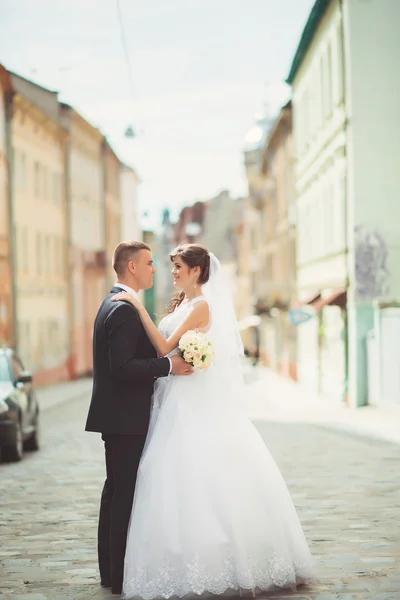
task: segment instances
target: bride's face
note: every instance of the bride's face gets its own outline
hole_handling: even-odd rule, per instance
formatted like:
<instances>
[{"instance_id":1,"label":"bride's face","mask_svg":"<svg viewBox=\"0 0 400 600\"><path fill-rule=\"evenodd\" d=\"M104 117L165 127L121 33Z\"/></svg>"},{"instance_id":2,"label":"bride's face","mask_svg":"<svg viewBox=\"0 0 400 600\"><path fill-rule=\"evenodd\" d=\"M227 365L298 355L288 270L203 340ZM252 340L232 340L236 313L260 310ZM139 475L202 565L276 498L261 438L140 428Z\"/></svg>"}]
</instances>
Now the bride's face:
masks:
<instances>
[{"instance_id":1,"label":"bride's face","mask_svg":"<svg viewBox=\"0 0 400 600\"><path fill-rule=\"evenodd\" d=\"M175 287L182 289L187 289L193 286L195 279L194 269L190 269L183 261L180 257L175 257L173 263L173 267L171 271L173 278L173 282Z\"/></svg>"}]
</instances>

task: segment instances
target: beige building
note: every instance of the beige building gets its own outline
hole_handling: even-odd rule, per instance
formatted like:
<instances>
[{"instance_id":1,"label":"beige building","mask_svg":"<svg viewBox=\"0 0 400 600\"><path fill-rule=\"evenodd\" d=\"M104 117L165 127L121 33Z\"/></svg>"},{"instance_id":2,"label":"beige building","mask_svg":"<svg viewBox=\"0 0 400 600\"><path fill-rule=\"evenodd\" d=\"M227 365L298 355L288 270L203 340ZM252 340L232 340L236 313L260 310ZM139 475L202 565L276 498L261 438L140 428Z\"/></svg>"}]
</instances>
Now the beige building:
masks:
<instances>
[{"instance_id":1,"label":"beige building","mask_svg":"<svg viewBox=\"0 0 400 600\"><path fill-rule=\"evenodd\" d=\"M237 267L236 263L237 259L236 227L240 217L241 199L233 198L228 190L222 190L218 195L205 202L205 209L203 226L201 233L197 236L197 241L207 247L209 251L213 252L221 263L223 271L233 297L237 297L239 291L237 275Z\"/></svg>"},{"instance_id":2,"label":"beige building","mask_svg":"<svg viewBox=\"0 0 400 600\"><path fill-rule=\"evenodd\" d=\"M237 261L237 283L239 291L235 298L235 308L241 331L242 338L247 349L251 341L255 342L253 328L250 324L254 321L253 315L252 292L253 283L252 278L253 268L255 274L254 256L255 250L252 246L252 236L257 224L257 215L251 204L251 198L248 196L242 200L240 218L237 224L236 229ZM256 322L260 322L257 317Z\"/></svg>"},{"instance_id":3,"label":"beige building","mask_svg":"<svg viewBox=\"0 0 400 600\"><path fill-rule=\"evenodd\" d=\"M302 384L339 404L345 402L353 408L369 403L400 405L398 342L400 335L400 314L385 311L400 302L400 185L398 159L399 120L393 119L398 110L400 87L398 73L400 3L390 0L375 2L347 0L316 0L299 41L287 80L292 87L295 149L295 180L297 211L297 280L299 297L305 302L312 296L313 317L299 327L299 378Z\"/></svg>"},{"instance_id":4,"label":"beige building","mask_svg":"<svg viewBox=\"0 0 400 600\"><path fill-rule=\"evenodd\" d=\"M60 124L57 95L18 76L10 74L14 93L12 104L13 186L13 227L15 235L15 301L17 328L17 347L22 358L34 373L36 384L41 385L67 379L69 360L69 286L67 255L67 210L64 181L66 133Z\"/></svg>"},{"instance_id":5,"label":"beige building","mask_svg":"<svg viewBox=\"0 0 400 600\"><path fill-rule=\"evenodd\" d=\"M266 116L257 118L255 126L248 133L245 141L244 162L248 187L248 195L242 202L241 216L236 227L238 252L238 271L237 275L239 292L236 297L236 309L244 345L251 356L258 356L260 352L261 336L261 319L256 310L257 302L261 295L265 281L265 266L262 248L265 235L260 217L260 212L266 193L266 182L262 172L263 149L267 134L271 126L270 119Z\"/></svg>"},{"instance_id":6,"label":"beige building","mask_svg":"<svg viewBox=\"0 0 400 600\"><path fill-rule=\"evenodd\" d=\"M296 345L297 329L289 320L289 309L296 304L296 246L294 176L294 158L292 128L292 107L290 101L280 112L270 131L264 146L261 171L264 182L265 194L258 206L259 210L259 222L261 226L260 245L260 259L261 271L256 310L262 316L261 337L261 354L268 365L281 373L296 379Z\"/></svg>"},{"instance_id":7,"label":"beige building","mask_svg":"<svg viewBox=\"0 0 400 600\"><path fill-rule=\"evenodd\" d=\"M142 237L142 233L139 220L138 192L138 188L140 181L136 171L131 167L127 165L121 165L120 174L120 190L121 212L121 240L133 240L140 241Z\"/></svg>"},{"instance_id":8,"label":"beige building","mask_svg":"<svg viewBox=\"0 0 400 600\"><path fill-rule=\"evenodd\" d=\"M11 267L12 252L11 247L10 218L9 210L10 206L9 166L10 146L10 134L11 102L11 83L7 72L0 64L0 344L13 344L14 340L13 321L13 301Z\"/></svg>"},{"instance_id":9,"label":"beige building","mask_svg":"<svg viewBox=\"0 0 400 600\"><path fill-rule=\"evenodd\" d=\"M289 321L289 310L296 301L296 264L295 253L296 241L294 203L292 121L292 111L290 101L274 120L267 117L258 119L256 125L246 137L245 164L249 195L242 201L241 217L236 228L238 251L238 292L236 296L237 311L244 344L250 355L260 358L263 363L288 376L296 379L296 329Z\"/></svg>"},{"instance_id":10,"label":"beige building","mask_svg":"<svg viewBox=\"0 0 400 600\"><path fill-rule=\"evenodd\" d=\"M92 368L92 334L94 320L99 306L106 293L105 277L106 277L104 208L102 146L104 138L101 132L90 124L70 106L61 104L62 124L69 134L67 150L66 181L68 212L70 293L70 306L71 314L70 337L71 350L70 361L70 377L75 378L91 372Z\"/></svg>"},{"instance_id":11,"label":"beige building","mask_svg":"<svg viewBox=\"0 0 400 600\"><path fill-rule=\"evenodd\" d=\"M114 250L116 246L122 239L121 232L121 214L122 208L121 204L120 175L121 163L109 144L105 138L103 141L103 162L104 184L105 214L105 238L106 260L106 285L108 290L111 289L115 281L115 273L112 267L112 259Z\"/></svg>"}]
</instances>

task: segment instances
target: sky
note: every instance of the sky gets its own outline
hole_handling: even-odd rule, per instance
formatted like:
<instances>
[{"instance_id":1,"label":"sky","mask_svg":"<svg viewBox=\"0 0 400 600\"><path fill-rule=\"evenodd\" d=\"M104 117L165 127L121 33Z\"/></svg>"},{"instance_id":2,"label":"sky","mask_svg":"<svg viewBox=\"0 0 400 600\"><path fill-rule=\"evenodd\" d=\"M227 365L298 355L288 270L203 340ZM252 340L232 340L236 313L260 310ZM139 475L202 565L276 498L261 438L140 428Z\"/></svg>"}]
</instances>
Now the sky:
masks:
<instances>
[{"instance_id":1,"label":"sky","mask_svg":"<svg viewBox=\"0 0 400 600\"><path fill-rule=\"evenodd\" d=\"M246 194L243 160L244 137L254 124L255 115L266 107L274 115L289 96L290 90L284 82L314 0L118 0L57 0L0 0L0 64L50 89L59 91L61 100L71 104L107 136L120 159L136 169L141 180L139 191L141 213L148 212L148 222L156 223L163 208L170 207L174 218L182 206L213 197L222 189L229 189L234 196ZM132 125L137 135L133 140L123 135L128 125ZM123 38L118 14L122 14Z\"/></svg>"}]
</instances>

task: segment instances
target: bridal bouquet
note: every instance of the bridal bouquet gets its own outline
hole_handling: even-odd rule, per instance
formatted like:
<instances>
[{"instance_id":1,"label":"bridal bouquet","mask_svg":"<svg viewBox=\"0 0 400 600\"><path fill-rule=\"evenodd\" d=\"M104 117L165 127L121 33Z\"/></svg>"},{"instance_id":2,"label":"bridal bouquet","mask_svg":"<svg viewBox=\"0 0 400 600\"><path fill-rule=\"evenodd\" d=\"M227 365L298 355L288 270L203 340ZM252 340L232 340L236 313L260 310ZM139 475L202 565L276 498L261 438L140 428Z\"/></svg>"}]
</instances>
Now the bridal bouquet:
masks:
<instances>
[{"instance_id":1,"label":"bridal bouquet","mask_svg":"<svg viewBox=\"0 0 400 600\"><path fill-rule=\"evenodd\" d=\"M206 334L192 330L188 330L181 338L179 342L179 348L185 361L196 369L203 370L209 367L214 357L214 351L213 346Z\"/></svg>"}]
</instances>

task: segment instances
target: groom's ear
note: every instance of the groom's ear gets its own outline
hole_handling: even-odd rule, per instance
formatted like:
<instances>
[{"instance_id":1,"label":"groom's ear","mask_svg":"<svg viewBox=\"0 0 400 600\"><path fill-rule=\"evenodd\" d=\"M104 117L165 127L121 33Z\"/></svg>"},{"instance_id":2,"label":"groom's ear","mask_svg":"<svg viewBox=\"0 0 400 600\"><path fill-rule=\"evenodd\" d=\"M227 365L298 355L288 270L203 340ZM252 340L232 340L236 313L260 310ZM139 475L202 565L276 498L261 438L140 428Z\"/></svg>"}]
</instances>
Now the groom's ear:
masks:
<instances>
[{"instance_id":1,"label":"groom's ear","mask_svg":"<svg viewBox=\"0 0 400 600\"><path fill-rule=\"evenodd\" d=\"M129 260L127 264L127 268L130 273L133 274L135 273L135 270L136 266L134 261L133 260Z\"/></svg>"}]
</instances>

